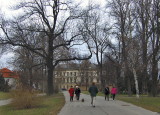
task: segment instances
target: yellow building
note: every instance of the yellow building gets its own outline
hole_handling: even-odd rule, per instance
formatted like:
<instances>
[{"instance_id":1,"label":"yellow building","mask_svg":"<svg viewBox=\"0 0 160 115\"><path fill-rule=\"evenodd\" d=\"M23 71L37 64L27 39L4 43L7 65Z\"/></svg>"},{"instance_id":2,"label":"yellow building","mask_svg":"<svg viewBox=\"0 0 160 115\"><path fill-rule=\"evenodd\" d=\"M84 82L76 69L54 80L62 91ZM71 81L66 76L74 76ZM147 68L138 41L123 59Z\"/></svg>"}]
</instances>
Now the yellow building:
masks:
<instances>
[{"instance_id":1,"label":"yellow building","mask_svg":"<svg viewBox=\"0 0 160 115\"><path fill-rule=\"evenodd\" d=\"M97 70L94 68L85 69L73 68L56 68L55 72L54 73L55 78L55 82L58 88L61 89L66 89L68 90L72 84L73 87L74 86L78 85L79 86L80 86L82 90L87 90L87 89L91 84L92 82L96 82L99 87L100 83L100 78L99 78Z\"/></svg>"}]
</instances>

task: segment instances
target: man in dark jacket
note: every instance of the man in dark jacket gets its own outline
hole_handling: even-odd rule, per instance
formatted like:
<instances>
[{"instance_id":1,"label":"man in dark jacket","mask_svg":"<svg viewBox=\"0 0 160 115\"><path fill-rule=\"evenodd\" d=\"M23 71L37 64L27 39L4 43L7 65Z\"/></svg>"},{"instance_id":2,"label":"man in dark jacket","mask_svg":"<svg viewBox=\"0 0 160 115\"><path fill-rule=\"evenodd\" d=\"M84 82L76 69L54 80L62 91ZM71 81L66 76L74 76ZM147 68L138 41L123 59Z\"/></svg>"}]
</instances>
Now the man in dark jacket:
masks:
<instances>
[{"instance_id":1,"label":"man in dark jacket","mask_svg":"<svg viewBox=\"0 0 160 115\"><path fill-rule=\"evenodd\" d=\"M109 97L110 91L108 86L106 86L104 90L105 98L106 101L106 97L109 102Z\"/></svg>"},{"instance_id":2,"label":"man in dark jacket","mask_svg":"<svg viewBox=\"0 0 160 115\"><path fill-rule=\"evenodd\" d=\"M95 82L93 82L92 85L91 87L90 85L89 92L91 96L91 104L94 108L95 107L95 103L97 92L98 94L98 89L95 84Z\"/></svg>"},{"instance_id":3,"label":"man in dark jacket","mask_svg":"<svg viewBox=\"0 0 160 115\"><path fill-rule=\"evenodd\" d=\"M76 98L78 100L79 100L81 91L79 87L77 85L75 90Z\"/></svg>"}]
</instances>

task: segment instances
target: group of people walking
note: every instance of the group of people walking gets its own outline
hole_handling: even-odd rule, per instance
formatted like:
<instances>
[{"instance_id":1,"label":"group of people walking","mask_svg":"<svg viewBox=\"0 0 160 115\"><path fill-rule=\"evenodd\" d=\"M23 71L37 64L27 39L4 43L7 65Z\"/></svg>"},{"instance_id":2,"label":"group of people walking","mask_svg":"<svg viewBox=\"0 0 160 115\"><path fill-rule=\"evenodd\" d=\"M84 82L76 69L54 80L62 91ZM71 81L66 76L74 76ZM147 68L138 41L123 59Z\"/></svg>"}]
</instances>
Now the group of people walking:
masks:
<instances>
[{"instance_id":1,"label":"group of people walking","mask_svg":"<svg viewBox=\"0 0 160 115\"><path fill-rule=\"evenodd\" d=\"M71 88L69 90L70 97L70 101L73 101L74 94L76 94L76 99L79 100L81 91L79 87L77 85L75 89L74 89L72 85Z\"/></svg>"},{"instance_id":2,"label":"group of people walking","mask_svg":"<svg viewBox=\"0 0 160 115\"><path fill-rule=\"evenodd\" d=\"M88 90L90 94L91 98L91 104L94 108L95 107L95 103L97 92L98 94L98 89L96 85L95 86L95 82L93 82L91 86L90 86ZM115 100L115 97L117 93L117 88L116 88L113 86L111 90L111 92L108 86L107 85L104 89L105 101L107 99L109 102L109 95L111 94L113 100ZM77 85L75 89L74 89L72 85L71 88L69 90L70 97L70 101L73 101L74 93L76 95L76 99L79 100L81 91L79 87Z\"/></svg>"}]
</instances>

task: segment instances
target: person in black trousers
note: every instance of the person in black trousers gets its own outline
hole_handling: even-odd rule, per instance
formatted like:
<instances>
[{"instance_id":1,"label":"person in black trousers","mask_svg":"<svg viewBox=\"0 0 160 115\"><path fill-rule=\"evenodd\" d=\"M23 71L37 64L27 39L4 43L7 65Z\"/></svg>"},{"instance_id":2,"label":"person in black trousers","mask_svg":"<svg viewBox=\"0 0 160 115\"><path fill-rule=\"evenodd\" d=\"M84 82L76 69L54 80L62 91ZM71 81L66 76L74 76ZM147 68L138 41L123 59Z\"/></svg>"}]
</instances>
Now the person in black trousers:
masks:
<instances>
[{"instance_id":1,"label":"person in black trousers","mask_svg":"<svg viewBox=\"0 0 160 115\"><path fill-rule=\"evenodd\" d=\"M79 87L77 85L75 90L76 98L78 100L79 100L81 91Z\"/></svg>"},{"instance_id":2,"label":"person in black trousers","mask_svg":"<svg viewBox=\"0 0 160 115\"><path fill-rule=\"evenodd\" d=\"M106 97L109 102L109 97L110 91L108 86L106 86L104 90L105 98L106 101Z\"/></svg>"}]
</instances>

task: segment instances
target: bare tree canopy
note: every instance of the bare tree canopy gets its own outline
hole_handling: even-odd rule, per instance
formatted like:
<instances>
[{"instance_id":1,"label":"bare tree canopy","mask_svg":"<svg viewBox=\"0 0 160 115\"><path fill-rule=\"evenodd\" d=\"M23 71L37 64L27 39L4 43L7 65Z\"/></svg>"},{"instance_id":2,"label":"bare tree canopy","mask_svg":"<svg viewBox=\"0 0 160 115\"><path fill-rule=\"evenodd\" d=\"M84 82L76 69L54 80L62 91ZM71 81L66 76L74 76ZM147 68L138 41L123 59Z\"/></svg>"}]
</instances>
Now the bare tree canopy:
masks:
<instances>
[{"instance_id":1,"label":"bare tree canopy","mask_svg":"<svg viewBox=\"0 0 160 115\"><path fill-rule=\"evenodd\" d=\"M18 46L23 47L29 50L43 58L45 60L48 71L48 94L53 94L54 90L53 83L54 78L53 77L53 71L55 67L58 63L62 61L77 60L83 60L91 58L92 54L90 50L87 50L91 53L86 57L77 55L71 53L71 48L74 44L78 45L77 43L83 42L84 44L86 43L82 41L81 33L80 35L76 29L76 24L78 20L80 20L83 15L80 11L78 5L73 4L70 2L63 2L59 0L31 0L27 1L24 1L20 2L17 6L13 7L17 10L22 10L22 13L13 20L5 20L2 16L0 25L4 36L1 37L1 44L10 44L14 46ZM70 52L70 53L66 53L66 52ZM72 25L70 24L73 23Z\"/></svg>"}]
</instances>

